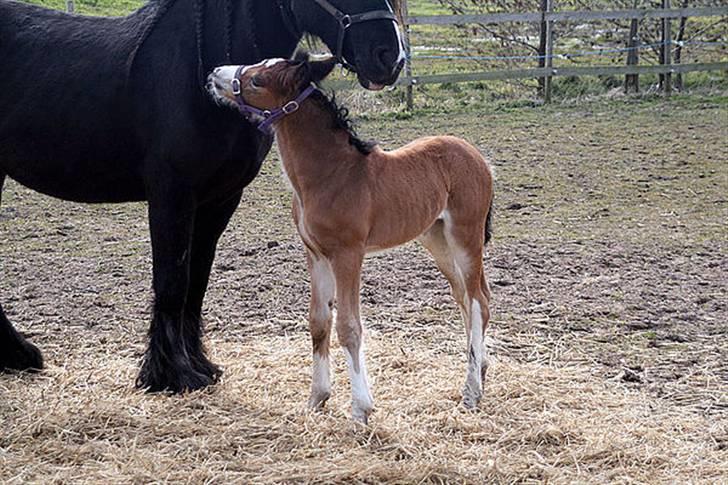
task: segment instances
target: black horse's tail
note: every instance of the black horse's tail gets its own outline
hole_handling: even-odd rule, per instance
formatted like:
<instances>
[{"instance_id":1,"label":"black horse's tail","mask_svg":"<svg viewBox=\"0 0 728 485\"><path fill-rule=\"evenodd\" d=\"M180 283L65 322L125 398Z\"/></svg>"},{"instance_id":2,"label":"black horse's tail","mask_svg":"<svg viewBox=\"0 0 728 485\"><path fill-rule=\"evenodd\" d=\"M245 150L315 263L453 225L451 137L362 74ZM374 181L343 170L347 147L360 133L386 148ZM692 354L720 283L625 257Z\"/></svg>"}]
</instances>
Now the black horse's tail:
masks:
<instances>
[{"instance_id":1,"label":"black horse's tail","mask_svg":"<svg viewBox=\"0 0 728 485\"><path fill-rule=\"evenodd\" d=\"M493 203L493 199L491 196L491 200L489 206L488 213L486 218L485 233L485 244L487 245L490 240L491 240L492 236L492 225Z\"/></svg>"}]
</instances>

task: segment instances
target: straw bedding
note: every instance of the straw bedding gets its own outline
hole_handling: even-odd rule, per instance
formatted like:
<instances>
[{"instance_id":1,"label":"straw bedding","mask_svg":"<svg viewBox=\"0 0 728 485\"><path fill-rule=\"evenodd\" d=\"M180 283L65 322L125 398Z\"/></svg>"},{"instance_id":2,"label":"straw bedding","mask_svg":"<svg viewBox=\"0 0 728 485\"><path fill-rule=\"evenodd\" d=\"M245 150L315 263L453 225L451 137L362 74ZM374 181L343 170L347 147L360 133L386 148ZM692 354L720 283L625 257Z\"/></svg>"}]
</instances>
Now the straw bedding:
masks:
<instances>
[{"instance_id":1,"label":"straw bedding","mask_svg":"<svg viewBox=\"0 0 728 485\"><path fill-rule=\"evenodd\" d=\"M304 409L309 380L310 351L307 336L255 338L243 343L212 341L213 356L226 367L223 383L210 390L179 397L147 396L130 387L138 357L112 341L103 347L104 357L83 360L87 349L78 346L63 367L52 367L39 377L17 376L0 380L2 432L0 439L0 480L7 483L50 482L257 482L486 482L601 482L650 483L725 482L728 475L727 420L707 418L691 410L624 387L620 380L595 380L587 368L523 364L504 358L497 360L488 377L483 401L476 412L465 411L457 401L466 361L459 349L434 346L398 333L369 333L368 352L377 408L367 429L350 422L346 369L340 348L334 348L335 391L326 411L317 414Z\"/></svg>"}]
</instances>

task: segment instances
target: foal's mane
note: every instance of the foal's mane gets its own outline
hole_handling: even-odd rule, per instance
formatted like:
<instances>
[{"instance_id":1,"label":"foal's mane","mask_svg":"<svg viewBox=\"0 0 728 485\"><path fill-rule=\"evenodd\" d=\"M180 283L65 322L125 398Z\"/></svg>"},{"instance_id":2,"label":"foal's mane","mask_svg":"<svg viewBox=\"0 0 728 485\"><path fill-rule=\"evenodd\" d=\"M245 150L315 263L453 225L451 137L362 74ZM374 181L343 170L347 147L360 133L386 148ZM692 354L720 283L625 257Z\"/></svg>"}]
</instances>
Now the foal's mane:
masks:
<instances>
[{"instance_id":1,"label":"foal's mane","mask_svg":"<svg viewBox=\"0 0 728 485\"><path fill-rule=\"evenodd\" d=\"M353 120L350 117L350 112L347 107L339 105L333 92L329 96L320 89L316 89L310 98L330 117L332 129L345 131L349 136L349 143L357 149L362 155L369 155L378 144L375 140L363 140L357 135Z\"/></svg>"}]
</instances>

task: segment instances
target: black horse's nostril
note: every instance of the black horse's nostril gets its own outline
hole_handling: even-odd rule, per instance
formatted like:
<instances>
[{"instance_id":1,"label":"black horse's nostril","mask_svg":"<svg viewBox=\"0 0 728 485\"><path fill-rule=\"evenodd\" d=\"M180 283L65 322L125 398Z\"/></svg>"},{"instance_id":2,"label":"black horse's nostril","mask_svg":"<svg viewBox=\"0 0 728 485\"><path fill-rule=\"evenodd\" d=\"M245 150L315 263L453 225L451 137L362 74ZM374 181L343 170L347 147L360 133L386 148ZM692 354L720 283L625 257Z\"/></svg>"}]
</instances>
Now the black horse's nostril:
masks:
<instances>
[{"instance_id":1,"label":"black horse's nostril","mask_svg":"<svg viewBox=\"0 0 728 485\"><path fill-rule=\"evenodd\" d=\"M398 58L398 53L393 50L386 47L377 47L374 52L374 57L377 63L383 70L387 70L392 69Z\"/></svg>"}]
</instances>

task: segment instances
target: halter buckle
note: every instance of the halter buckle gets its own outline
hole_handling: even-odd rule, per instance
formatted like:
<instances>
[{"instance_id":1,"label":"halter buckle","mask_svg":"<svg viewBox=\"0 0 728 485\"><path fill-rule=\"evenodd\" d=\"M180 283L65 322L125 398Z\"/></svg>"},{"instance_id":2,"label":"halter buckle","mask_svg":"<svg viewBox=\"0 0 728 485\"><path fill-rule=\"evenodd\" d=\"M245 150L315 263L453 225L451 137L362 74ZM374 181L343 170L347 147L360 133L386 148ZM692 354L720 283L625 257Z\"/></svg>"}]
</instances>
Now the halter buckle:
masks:
<instances>
[{"instance_id":1,"label":"halter buckle","mask_svg":"<svg viewBox=\"0 0 728 485\"><path fill-rule=\"evenodd\" d=\"M265 110L261 113L264 118L270 118L272 116L272 112L269 110Z\"/></svg>"},{"instance_id":2,"label":"halter buckle","mask_svg":"<svg viewBox=\"0 0 728 485\"><path fill-rule=\"evenodd\" d=\"M282 110L285 114L289 114L293 113L299 109L300 107L299 103L294 100L287 103L287 104L282 107Z\"/></svg>"},{"instance_id":3,"label":"halter buckle","mask_svg":"<svg viewBox=\"0 0 728 485\"><path fill-rule=\"evenodd\" d=\"M350 15L343 15L339 20L339 22L341 26L344 30L348 29L352 24L353 23Z\"/></svg>"},{"instance_id":4,"label":"halter buckle","mask_svg":"<svg viewBox=\"0 0 728 485\"><path fill-rule=\"evenodd\" d=\"M239 79L235 78L233 78L231 82L232 87L232 91L234 95L240 95L241 93L241 84Z\"/></svg>"}]
</instances>

